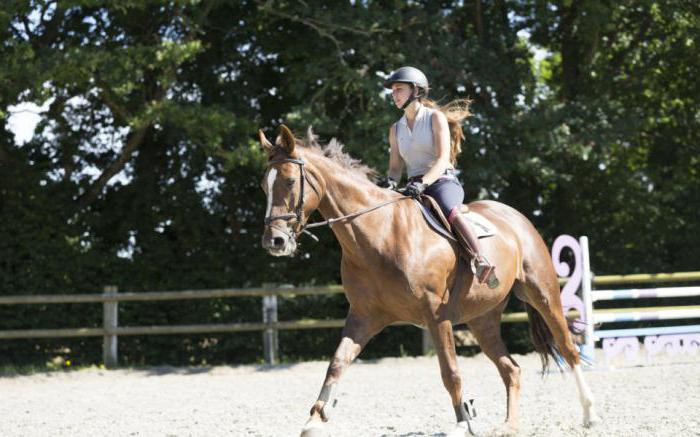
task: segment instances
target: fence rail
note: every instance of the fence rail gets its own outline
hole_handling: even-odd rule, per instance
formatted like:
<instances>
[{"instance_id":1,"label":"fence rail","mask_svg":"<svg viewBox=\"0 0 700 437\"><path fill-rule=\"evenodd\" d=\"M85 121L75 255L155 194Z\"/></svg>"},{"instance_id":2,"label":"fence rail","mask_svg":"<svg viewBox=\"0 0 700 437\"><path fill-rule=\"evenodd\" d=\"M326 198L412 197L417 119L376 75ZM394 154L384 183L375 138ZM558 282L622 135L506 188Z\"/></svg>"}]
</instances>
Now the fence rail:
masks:
<instances>
[{"instance_id":1,"label":"fence rail","mask_svg":"<svg viewBox=\"0 0 700 437\"><path fill-rule=\"evenodd\" d=\"M130 335L198 334L203 333L220 333L262 331L267 329L282 330L295 330L329 328L343 328L346 319L327 319L323 320L313 319L303 320L285 321L270 323L259 322L255 323L210 324L192 325L143 326L135 327L118 327L114 329L94 328L42 329L20 330L8 330L0 331L0 339L54 338L83 337L95 337L107 335L125 336ZM527 314L523 312L504 314L503 323L527 322ZM391 326L410 326L410 323L398 322ZM568 316L572 318L577 317L579 313L573 312Z\"/></svg>"},{"instance_id":2,"label":"fence rail","mask_svg":"<svg viewBox=\"0 0 700 437\"><path fill-rule=\"evenodd\" d=\"M339 285L313 287L265 287L241 289L220 289L144 292L120 292L113 286L105 287L104 292L99 294L35 295L0 296L0 305L23 305L85 303L102 303L104 311L103 328L33 329L0 331L0 340L38 338L104 337L103 358L106 366L113 367L117 365L117 339L120 336L248 332L261 331L269 338L265 341L266 359L274 363L276 355L276 331L284 330L339 328L344 326L345 319L318 320L314 319L287 321L276 321L276 307L274 317L266 315L265 303L263 307L263 322L215 324L151 326L118 326L118 302L145 302L197 299L252 297L274 297L262 300L276 303L277 296L303 296L337 294L343 293L343 287ZM700 279L700 272L685 272L682 273L600 276L593 278L593 284L651 283ZM523 312L503 314L503 323L527 322L527 314ZM566 315L572 319L580 316L577 312L573 311ZM607 310L595 310L599 314L604 314ZM404 326L408 323L396 323L395 326ZM643 311L647 308L637 308L636 311Z\"/></svg>"},{"instance_id":3,"label":"fence rail","mask_svg":"<svg viewBox=\"0 0 700 437\"><path fill-rule=\"evenodd\" d=\"M681 297L686 297L697 296L700 292L700 287L669 287L667 288L630 289L620 290L593 290L591 294L593 302L605 300L639 299L640 298L658 298Z\"/></svg>"},{"instance_id":4,"label":"fence rail","mask_svg":"<svg viewBox=\"0 0 700 437\"><path fill-rule=\"evenodd\" d=\"M598 276L593 278L594 285L613 285L647 283L681 282L686 281L696 281L700 280L700 271L696 271L692 272L663 273L655 274L640 274L618 275L612 275Z\"/></svg>"},{"instance_id":5,"label":"fence rail","mask_svg":"<svg viewBox=\"0 0 700 437\"><path fill-rule=\"evenodd\" d=\"M296 296L332 294L343 294L343 288L339 284L330 286L308 287L270 287L235 289L216 289L146 292L121 292L117 294L106 293L94 294L40 295L20 295L0 297L0 305L39 304L93 303L140 301L160 301L175 300L221 298L246 297L260 297L273 295L282 296L288 295Z\"/></svg>"}]
</instances>

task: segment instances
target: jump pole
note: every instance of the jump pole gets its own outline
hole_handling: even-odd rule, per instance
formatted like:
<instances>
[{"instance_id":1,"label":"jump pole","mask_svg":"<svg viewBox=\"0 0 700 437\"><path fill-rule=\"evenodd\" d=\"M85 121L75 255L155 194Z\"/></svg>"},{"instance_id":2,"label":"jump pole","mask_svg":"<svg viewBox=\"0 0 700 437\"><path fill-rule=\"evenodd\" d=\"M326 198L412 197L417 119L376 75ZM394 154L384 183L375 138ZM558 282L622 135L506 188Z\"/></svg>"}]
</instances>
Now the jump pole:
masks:
<instances>
[{"instance_id":1,"label":"jump pole","mask_svg":"<svg viewBox=\"0 0 700 437\"><path fill-rule=\"evenodd\" d=\"M592 275L590 267L589 245L587 236L580 236L579 241L582 253L582 261L583 267L581 288L582 286L582 296L585 312L583 316L584 326L585 340L583 349L584 355L592 361L595 361L595 348L594 325L593 306L591 290L592 290Z\"/></svg>"}]
</instances>

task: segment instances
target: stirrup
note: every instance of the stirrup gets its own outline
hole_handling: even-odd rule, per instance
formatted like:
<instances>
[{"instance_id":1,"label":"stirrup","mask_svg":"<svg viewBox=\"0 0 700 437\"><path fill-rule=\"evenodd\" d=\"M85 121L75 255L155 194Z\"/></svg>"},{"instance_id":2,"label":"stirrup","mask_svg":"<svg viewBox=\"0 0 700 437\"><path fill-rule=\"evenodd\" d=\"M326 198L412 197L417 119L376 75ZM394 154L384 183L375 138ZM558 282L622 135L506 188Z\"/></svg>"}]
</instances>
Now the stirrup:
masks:
<instances>
[{"instance_id":1,"label":"stirrup","mask_svg":"<svg viewBox=\"0 0 700 437\"><path fill-rule=\"evenodd\" d=\"M488 287L492 289L496 288L500 283L495 274L495 267L491 265L489 261L482 255L472 257L472 270L479 284L486 282Z\"/></svg>"}]
</instances>

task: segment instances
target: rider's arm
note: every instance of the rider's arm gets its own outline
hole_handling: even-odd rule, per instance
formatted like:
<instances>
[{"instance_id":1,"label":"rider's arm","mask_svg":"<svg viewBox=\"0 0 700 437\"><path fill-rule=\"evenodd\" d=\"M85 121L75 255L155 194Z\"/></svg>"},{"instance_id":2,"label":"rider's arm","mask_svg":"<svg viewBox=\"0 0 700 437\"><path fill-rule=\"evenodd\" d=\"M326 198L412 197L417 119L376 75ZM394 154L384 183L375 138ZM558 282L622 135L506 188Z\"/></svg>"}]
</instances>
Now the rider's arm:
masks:
<instances>
[{"instance_id":1,"label":"rider's arm","mask_svg":"<svg viewBox=\"0 0 700 437\"><path fill-rule=\"evenodd\" d=\"M398 145L396 137L396 133L395 124L390 127L389 133L390 153L390 158L388 174L389 177L398 183L401 179L404 164L402 159L399 153Z\"/></svg>"},{"instance_id":2,"label":"rider's arm","mask_svg":"<svg viewBox=\"0 0 700 437\"><path fill-rule=\"evenodd\" d=\"M450 159L451 146L450 141L450 132L446 116L440 111L435 111L431 118L433 134L433 142L437 159L429 171L422 178L424 183L429 185L436 181L445 171L446 169L451 168Z\"/></svg>"}]
</instances>

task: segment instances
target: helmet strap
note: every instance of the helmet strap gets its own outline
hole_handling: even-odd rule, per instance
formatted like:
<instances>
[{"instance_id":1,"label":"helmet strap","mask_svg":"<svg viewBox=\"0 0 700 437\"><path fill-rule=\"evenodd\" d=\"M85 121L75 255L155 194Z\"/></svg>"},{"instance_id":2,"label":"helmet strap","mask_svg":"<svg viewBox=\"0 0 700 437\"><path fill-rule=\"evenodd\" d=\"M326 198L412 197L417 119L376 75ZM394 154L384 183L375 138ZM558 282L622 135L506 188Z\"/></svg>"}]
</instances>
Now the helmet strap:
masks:
<instances>
[{"instance_id":1,"label":"helmet strap","mask_svg":"<svg viewBox=\"0 0 700 437\"><path fill-rule=\"evenodd\" d=\"M402 107L399 109L404 110L417 98L416 93L416 89L415 85L411 84L411 88L412 90L411 95L402 106Z\"/></svg>"}]
</instances>

